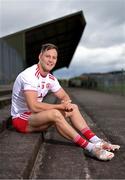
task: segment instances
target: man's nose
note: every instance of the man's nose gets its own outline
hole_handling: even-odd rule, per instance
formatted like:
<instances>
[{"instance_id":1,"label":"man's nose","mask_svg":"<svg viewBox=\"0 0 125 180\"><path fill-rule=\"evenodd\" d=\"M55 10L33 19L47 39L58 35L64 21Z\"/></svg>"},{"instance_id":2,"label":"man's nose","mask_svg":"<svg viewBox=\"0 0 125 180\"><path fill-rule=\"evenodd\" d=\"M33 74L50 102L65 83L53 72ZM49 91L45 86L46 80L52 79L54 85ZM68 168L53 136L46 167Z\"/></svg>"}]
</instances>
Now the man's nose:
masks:
<instances>
[{"instance_id":1,"label":"man's nose","mask_svg":"<svg viewBox=\"0 0 125 180\"><path fill-rule=\"evenodd\" d=\"M49 61L53 61L53 57L49 57Z\"/></svg>"}]
</instances>

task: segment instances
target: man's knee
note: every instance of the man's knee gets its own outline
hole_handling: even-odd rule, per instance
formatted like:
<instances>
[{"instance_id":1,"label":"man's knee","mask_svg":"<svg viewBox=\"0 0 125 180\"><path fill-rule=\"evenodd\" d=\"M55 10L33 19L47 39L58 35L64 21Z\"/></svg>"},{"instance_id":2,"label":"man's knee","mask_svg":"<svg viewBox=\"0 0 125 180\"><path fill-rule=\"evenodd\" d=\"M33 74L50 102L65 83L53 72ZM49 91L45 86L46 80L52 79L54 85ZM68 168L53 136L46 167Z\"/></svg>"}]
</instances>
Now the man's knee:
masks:
<instances>
[{"instance_id":1,"label":"man's knee","mask_svg":"<svg viewBox=\"0 0 125 180\"><path fill-rule=\"evenodd\" d=\"M74 110L67 114L69 115L66 117L70 117L70 118L78 113L79 113L79 109L78 105L74 104L72 104L73 109Z\"/></svg>"},{"instance_id":2,"label":"man's knee","mask_svg":"<svg viewBox=\"0 0 125 180\"><path fill-rule=\"evenodd\" d=\"M63 117L60 111L56 109L52 109L54 110L51 110L51 116L54 121L60 121L62 118Z\"/></svg>"},{"instance_id":3,"label":"man's knee","mask_svg":"<svg viewBox=\"0 0 125 180\"><path fill-rule=\"evenodd\" d=\"M73 110L79 110L79 109L77 104L72 104L73 106Z\"/></svg>"}]
</instances>

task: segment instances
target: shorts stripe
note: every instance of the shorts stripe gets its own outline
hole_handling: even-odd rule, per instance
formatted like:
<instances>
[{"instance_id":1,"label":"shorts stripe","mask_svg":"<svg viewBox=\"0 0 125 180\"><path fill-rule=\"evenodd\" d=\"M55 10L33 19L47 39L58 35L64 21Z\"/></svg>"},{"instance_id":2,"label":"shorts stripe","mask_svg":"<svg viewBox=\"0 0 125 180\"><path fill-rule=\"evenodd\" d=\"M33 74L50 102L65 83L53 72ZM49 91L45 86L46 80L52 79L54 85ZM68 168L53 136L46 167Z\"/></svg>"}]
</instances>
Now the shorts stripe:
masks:
<instances>
[{"instance_id":1,"label":"shorts stripe","mask_svg":"<svg viewBox=\"0 0 125 180\"><path fill-rule=\"evenodd\" d=\"M28 120L28 119L30 115L22 114L20 116L21 119Z\"/></svg>"}]
</instances>

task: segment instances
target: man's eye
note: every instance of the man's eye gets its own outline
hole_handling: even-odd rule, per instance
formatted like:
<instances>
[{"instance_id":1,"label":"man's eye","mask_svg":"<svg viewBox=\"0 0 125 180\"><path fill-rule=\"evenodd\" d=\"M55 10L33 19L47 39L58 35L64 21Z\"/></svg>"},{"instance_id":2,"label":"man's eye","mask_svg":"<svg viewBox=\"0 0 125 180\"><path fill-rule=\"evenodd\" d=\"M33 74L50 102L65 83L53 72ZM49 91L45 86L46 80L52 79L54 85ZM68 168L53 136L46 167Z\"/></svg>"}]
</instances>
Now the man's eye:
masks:
<instances>
[{"instance_id":1,"label":"man's eye","mask_svg":"<svg viewBox=\"0 0 125 180\"><path fill-rule=\"evenodd\" d=\"M46 57L49 57L49 55L46 55Z\"/></svg>"}]
</instances>

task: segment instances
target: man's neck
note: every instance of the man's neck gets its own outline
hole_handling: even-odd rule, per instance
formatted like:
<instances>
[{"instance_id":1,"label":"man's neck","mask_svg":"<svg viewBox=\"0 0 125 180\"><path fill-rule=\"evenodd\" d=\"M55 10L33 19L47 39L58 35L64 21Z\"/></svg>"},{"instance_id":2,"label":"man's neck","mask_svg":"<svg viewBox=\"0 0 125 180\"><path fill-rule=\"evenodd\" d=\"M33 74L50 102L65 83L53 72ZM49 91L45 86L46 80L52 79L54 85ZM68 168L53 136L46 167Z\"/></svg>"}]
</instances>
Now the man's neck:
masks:
<instances>
[{"instance_id":1,"label":"man's neck","mask_svg":"<svg viewBox=\"0 0 125 180\"><path fill-rule=\"evenodd\" d=\"M40 73L42 77L46 77L48 73L49 72L44 71L40 63L38 63L38 68L39 66Z\"/></svg>"}]
</instances>

